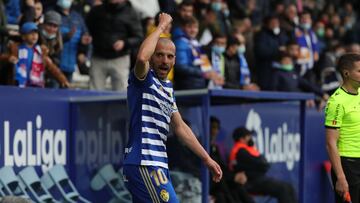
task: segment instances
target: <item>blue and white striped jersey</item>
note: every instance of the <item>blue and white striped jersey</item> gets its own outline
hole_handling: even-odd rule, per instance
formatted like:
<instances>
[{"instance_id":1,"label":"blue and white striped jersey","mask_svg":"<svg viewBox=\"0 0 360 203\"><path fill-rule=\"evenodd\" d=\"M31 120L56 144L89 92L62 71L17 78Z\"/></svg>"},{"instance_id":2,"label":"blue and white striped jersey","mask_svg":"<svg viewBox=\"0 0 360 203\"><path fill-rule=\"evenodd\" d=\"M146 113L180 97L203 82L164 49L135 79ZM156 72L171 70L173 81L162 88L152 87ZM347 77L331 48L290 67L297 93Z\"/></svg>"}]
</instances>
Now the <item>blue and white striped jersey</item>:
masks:
<instances>
[{"instance_id":1,"label":"blue and white striped jersey","mask_svg":"<svg viewBox=\"0 0 360 203\"><path fill-rule=\"evenodd\" d=\"M169 130L172 113L177 112L178 111L173 93L172 83L168 80L164 81L158 79L153 71L151 69L144 81L138 80L132 71L129 77L127 96L128 105L130 112L129 140L125 152L125 157L124 164L133 165L156 166L168 169L168 159L166 151L166 141Z\"/></svg>"}]
</instances>

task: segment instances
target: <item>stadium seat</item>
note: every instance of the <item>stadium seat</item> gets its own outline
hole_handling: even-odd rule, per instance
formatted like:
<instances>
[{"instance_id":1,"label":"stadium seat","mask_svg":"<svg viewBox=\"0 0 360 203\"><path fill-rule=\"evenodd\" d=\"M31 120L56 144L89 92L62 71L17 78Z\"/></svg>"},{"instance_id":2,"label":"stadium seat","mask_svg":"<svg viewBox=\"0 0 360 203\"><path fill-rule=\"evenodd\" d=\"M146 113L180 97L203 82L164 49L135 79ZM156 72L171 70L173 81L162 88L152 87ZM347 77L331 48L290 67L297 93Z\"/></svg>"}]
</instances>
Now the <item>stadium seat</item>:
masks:
<instances>
[{"instance_id":1,"label":"stadium seat","mask_svg":"<svg viewBox=\"0 0 360 203\"><path fill-rule=\"evenodd\" d=\"M58 190L60 191L62 197L66 202L73 203L81 202L86 203L90 203L89 201L82 197L80 195L70 179L69 178L63 166L64 165L56 165L53 167L41 177L41 181L45 187L45 188L49 190L54 187Z\"/></svg>"},{"instance_id":2,"label":"stadium seat","mask_svg":"<svg viewBox=\"0 0 360 203\"><path fill-rule=\"evenodd\" d=\"M191 174L179 171L170 171L170 176L176 193L180 202L184 202L191 203L201 202L201 194L202 192L201 183L199 179L195 177Z\"/></svg>"},{"instance_id":3,"label":"stadium seat","mask_svg":"<svg viewBox=\"0 0 360 203\"><path fill-rule=\"evenodd\" d=\"M3 190L1 192L3 196L8 195L16 196L21 197L26 199L30 199L29 197L22 186L21 185L19 180L14 171L12 167L8 166L5 166L0 169L0 182L3 188L2 187Z\"/></svg>"},{"instance_id":4,"label":"stadium seat","mask_svg":"<svg viewBox=\"0 0 360 203\"><path fill-rule=\"evenodd\" d=\"M5 191L4 193L5 189L1 182L0 183L0 198L6 196Z\"/></svg>"},{"instance_id":5,"label":"stadium seat","mask_svg":"<svg viewBox=\"0 0 360 203\"><path fill-rule=\"evenodd\" d=\"M46 188L44 188L42 184L38 175L35 170L33 166L28 166L18 173L18 178L23 185L23 188L25 188L25 191L30 192L30 196L32 196L36 202L43 203L57 202L52 196Z\"/></svg>"},{"instance_id":6,"label":"stadium seat","mask_svg":"<svg viewBox=\"0 0 360 203\"><path fill-rule=\"evenodd\" d=\"M265 195L257 193L251 193L250 195L254 197L257 201L259 201L263 203L268 203L274 199L270 196Z\"/></svg>"},{"instance_id":7,"label":"stadium seat","mask_svg":"<svg viewBox=\"0 0 360 203\"><path fill-rule=\"evenodd\" d=\"M102 189L106 186L110 189L112 193L116 198L109 201L112 202L131 202L131 196L130 194L125 187L124 184L122 177L117 173L115 171L112 165L110 164L106 164L106 165L99 169L98 173L93 177L90 184L92 189L96 191L98 191Z\"/></svg>"}]
</instances>

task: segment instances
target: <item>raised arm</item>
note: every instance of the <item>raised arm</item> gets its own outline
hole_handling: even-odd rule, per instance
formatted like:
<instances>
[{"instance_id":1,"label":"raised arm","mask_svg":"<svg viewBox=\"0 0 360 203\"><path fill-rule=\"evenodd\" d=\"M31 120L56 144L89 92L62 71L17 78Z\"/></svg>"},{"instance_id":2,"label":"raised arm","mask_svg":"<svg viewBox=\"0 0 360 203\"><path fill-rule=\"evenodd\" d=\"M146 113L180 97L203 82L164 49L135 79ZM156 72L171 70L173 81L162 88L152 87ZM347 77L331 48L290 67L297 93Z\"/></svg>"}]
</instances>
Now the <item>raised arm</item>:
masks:
<instances>
[{"instance_id":1,"label":"raised arm","mask_svg":"<svg viewBox=\"0 0 360 203\"><path fill-rule=\"evenodd\" d=\"M159 16L159 24L153 33L148 36L142 43L138 52L137 58L134 71L135 75L138 79L143 80L146 76L149 70L149 62L151 57L154 52L161 33L163 33L163 32L172 21L172 17L169 15L165 13L161 13Z\"/></svg>"},{"instance_id":2,"label":"raised arm","mask_svg":"<svg viewBox=\"0 0 360 203\"><path fill-rule=\"evenodd\" d=\"M185 144L188 147L200 158L204 161L204 163L209 169L213 175L213 179L215 182L219 182L221 180L222 176L222 171L220 167L209 155L201 145L196 138L192 131L182 119L180 113L178 112L174 112L176 113L173 113L171 122L174 129L175 133Z\"/></svg>"}]
</instances>

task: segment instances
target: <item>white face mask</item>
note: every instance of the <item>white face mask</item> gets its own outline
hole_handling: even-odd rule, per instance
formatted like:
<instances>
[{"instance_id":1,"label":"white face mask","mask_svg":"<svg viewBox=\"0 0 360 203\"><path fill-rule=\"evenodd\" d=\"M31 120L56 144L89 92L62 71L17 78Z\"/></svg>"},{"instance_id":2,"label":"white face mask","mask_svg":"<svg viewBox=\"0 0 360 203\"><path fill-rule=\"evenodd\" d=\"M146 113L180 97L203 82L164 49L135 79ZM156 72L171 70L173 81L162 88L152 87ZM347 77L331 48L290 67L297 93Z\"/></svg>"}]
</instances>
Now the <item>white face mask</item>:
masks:
<instances>
[{"instance_id":1,"label":"white face mask","mask_svg":"<svg viewBox=\"0 0 360 203\"><path fill-rule=\"evenodd\" d=\"M293 20L293 21L297 26L299 23L299 17L297 16L295 16Z\"/></svg>"},{"instance_id":2,"label":"white face mask","mask_svg":"<svg viewBox=\"0 0 360 203\"><path fill-rule=\"evenodd\" d=\"M54 34L50 34L44 30L41 30L42 35L46 38L46 39L51 40L56 38L56 33Z\"/></svg>"},{"instance_id":3,"label":"white face mask","mask_svg":"<svg viewBox=\"0 0 360 203\"><path fill-rule=\"evenodd\" d=\"M212 52L213 51L217 54L221 54L225 52L225 47L219 46L218 45L214 45L212 48Z\"/></svg>"},{"instance_id":4,"label":"white face mask","mask_svg":"<svg viewBox=\"0 0 360 203\"><path fill-rule=\"evenodd\" d=\"M272 30L275 35L281 34L280 33L280 29L281 28L277 27Z\"/></svg>"}]
</instances>

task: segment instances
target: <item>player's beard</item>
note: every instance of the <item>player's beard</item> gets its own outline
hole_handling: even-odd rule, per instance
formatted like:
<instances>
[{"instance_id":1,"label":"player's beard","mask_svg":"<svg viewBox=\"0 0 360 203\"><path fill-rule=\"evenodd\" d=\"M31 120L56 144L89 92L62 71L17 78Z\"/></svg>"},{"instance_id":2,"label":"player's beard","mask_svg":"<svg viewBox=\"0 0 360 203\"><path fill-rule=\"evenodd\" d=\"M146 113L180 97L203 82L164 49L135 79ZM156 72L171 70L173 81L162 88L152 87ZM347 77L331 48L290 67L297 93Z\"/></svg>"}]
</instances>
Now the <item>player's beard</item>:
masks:
<instances>
[{"instance_id":1,"label":"player's beard","mask_svg":"<svg viewBox=\"0 0 360 203\"><path fill-rule=\"evenodd\" d=\"M168 74L170 70L170 67L167 65L159 65L156 69L156 71L155 71L157 75L157 77L163 80L165 80L166 79Z\"/></svg>"}]
</instances>

